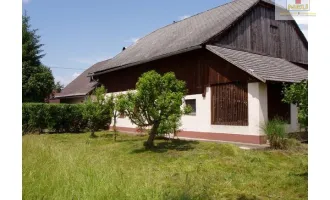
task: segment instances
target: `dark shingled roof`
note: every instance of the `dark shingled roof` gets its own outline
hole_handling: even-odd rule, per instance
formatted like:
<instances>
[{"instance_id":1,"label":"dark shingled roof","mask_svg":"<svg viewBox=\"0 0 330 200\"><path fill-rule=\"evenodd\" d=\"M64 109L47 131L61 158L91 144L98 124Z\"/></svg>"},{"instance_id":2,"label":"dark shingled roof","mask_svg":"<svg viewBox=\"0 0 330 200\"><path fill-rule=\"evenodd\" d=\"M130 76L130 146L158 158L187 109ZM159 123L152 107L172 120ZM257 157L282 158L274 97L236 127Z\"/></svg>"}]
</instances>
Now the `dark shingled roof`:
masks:
<instances>
[{"instance_id":1,"label":"dark shingled roof","mask_svg":"<svg viewBox=\"0 0 330 200\"><path fill-rule=\"evenodd\" d=\"M103 71L119 67L126 67L161 58L167 56L197 48L206 42L211 38L219 34L227 28L241 16L261 0L236 0L198 14L156 30L153 32L138 40L136 43L120 53L112 59L104 63L101 67L93 72L101 73ZM262 0L269 3L268 1Z\"/></svg>"},{"instance_id":2,"label":"dark shingled roof","mask_svg":"<svg viewBox=\"0 0 330 200\"><path fill-rule=\"evenodd\" d=\"M90 82L90 77L87 77L89 73L94 71L96 70L106 62L110 60L111 59L103 61L102 61L95 64L86 70L75 79L71 82L59 93L55 95L55 98L61 98L78 96L82 96L86 95L90 92L96 87L98 83L95 81Z\"/></svg>"},{"instance_id":3,"label":"dark shingled roof","mask_svg":"<svg viewBox=\"0 0 330 200\"><path fill-rule=\"evenodd\" d=\"M209 45L207 45L206 48L213 53L224 59L229 62L246 72L260 80L264 82L267 81L294 82L298 82L304 80L308 78L308 72L307 70L284 59L266 56L256 54L247 52L241 51Z\"/></svg>"}]
</instances>

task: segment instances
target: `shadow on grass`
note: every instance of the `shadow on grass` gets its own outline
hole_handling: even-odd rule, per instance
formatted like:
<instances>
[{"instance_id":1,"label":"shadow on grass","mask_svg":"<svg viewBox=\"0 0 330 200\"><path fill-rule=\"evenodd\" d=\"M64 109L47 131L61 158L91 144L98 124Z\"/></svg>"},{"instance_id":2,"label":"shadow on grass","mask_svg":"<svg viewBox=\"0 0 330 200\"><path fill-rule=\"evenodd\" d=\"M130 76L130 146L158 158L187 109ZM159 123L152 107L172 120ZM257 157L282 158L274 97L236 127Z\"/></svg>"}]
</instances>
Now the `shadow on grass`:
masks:
<instances>
[{"instance_id":1,"label":"shadow on grass","mask_svg":"<svg viewBox=\"0 0 330 200\"><path fill-rule=\"evenodd\" d=\"M108 133L110 134L103 134L98 137L102 138L113 138L114 136L114 134L112 133Z\"/></svg>"},{"instance_id":2,"label":"shadow on grass","mask_svg":"<svg viewBox=\"0 0 330 200\"><path fill-rule=\"evenodd\" d=\"M150 151L158 153L164 153L168 151L168 150L185 151L191 150L195 148L194 145L198 144L200 142L196 141L190 141L184 140L175 139L171 140L165 140L167 141L158 142L154 148L147 149L145 148L137 149L132 151L131 153L141 153L145 152Z\"/></svg>"},{"instance_id":3,"label":"shadow on grass","mask_svg":"<svg viewBox=\"0 0 330 200\"><path fill-rule=\"evenodd\" d=\"M94 139L98 138L99 137L101 136L93 135L89 135L89 138Z\"/></svg>"},{"instance_id":4,"label":"shadow on grass","mask_svg":"<svg viewBox=\"0 0 330 200\"><path fill-rule=\"evenodd\" d=\"M237 197L237 200L261 200L255 196L248 196L244 194L240 195Z\"/></svg>"},{"instance_id":5,"label":"shadow on grass","mask_svg":"<svg viewBox=\"0 0 330 200\"><path fill-rule=\"evenodd\" d=\"M225 199L242 200L261 200L261 199L254 195L240 194L229 194L225 196Z\"/></svg>"},{"instance_id":6,"label":"shadow on grass","mask_svg":"<svg viewBox=\"0 0 330 200\"><path fill-rule=\"evenodd\" d=\"M116 136L116 142L120 143L125 142L130 142L143 141L143 137L141 135L137 135L121 133L118 132ZM114 132L108 132L108 133L100 135L99 137L101 138L110 139L114 139L115 135Z\"/></svg>"},{"instance_id":7,"label":"shadow on grass","mask_svg":"<svg viewBox=\"0 0 330 200\"><path fill-rule=\"evenodd\" d=\"M184 200L199 200L210 199L205 197L204 197L201 195L192 195L185 193L180 193L182 194L172 195L167 195L163 198L165 199L169 199Z\"/></svg>"},{"instance_id":8,"label":"shadow on grass","mask_svg":"<svg viewBox=\"0 0 330 200\"><path fill-rule=\"evenodd\" d=\"M295 176L297 176L305 178L307 181L308 177L308 172L304 172L304 173L295 174Z\"/></svg>"},{"instance_id":9,"label":"shadow on grass","mask_svg":"<svg viewBox=\"0 0 330 200\"><path fill-rule=\"evenodd\" d=\"M206 193L205 192L201 194L190 194L190 192L188 191L186 192L182 192L178 194L166 195L164 197L165 199L169 199L186 200L201 200L210 199L209 195ZM254 195L238 194L234 194L232 195L228 195L223 199L241 200L262 200Z\"/></svg>"}]
</instances>

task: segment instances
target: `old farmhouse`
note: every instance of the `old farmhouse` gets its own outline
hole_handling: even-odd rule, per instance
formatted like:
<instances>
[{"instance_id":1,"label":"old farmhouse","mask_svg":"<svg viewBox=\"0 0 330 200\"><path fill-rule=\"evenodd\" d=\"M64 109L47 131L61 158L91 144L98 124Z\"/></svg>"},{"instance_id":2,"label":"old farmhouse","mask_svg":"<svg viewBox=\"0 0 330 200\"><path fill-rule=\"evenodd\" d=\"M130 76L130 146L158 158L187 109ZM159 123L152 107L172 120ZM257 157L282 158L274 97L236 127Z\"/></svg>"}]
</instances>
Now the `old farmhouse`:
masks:
<instances>
[{"instance_id":1,"label":"old farmhouse","mask_svg":"<svg viewBox=\"0 0 330 200\"><path fill-rule=\"evenodd\" d=\"M141 74L152 69L162 73L174 71L178 79L186 81L189 93L185 98L185 103L190 105L194 108L194 113L182 117L181 137L228 141L259 144L265 143L265 137L261 129L262 124L277 115L288 122L288 131L297 131L299 127L297 120L297 106L281 103L283 82L287 83L298 82L307 78L308 60L308 42L294 20L284 21L275 21L275 7L272 2L264 0L236 0L158 29L142 38L110 60L104 61L90 73L91 79L96 80L105 86L109 93L116 93L134 89L138 78ZM127 118L123 117L118 120L117 125L121 131L136 131L136 126ZM87 95L89 88L80 92L73 92L78 95Z\"/></svg>"}]
</instances>

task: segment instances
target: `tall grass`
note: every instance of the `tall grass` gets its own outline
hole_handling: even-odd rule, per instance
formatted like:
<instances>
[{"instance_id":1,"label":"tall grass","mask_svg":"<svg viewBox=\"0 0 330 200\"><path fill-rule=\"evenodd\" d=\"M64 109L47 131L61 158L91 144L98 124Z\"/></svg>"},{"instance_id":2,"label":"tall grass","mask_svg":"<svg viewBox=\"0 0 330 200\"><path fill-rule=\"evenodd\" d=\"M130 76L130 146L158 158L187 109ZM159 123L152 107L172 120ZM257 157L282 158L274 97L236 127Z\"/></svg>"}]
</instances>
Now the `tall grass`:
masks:
<instances>
[{"instance_id":1,"label":"tall grass","mask_svg":"<svg viewBox=\"0 0 330 200\"><path fill-rule=\"evenodd\" d=\"M307 179L305 175L307 171L307 152L255 151L242 150L235 146L226 144L186 141L170 141L156 140L157 148L151 151L146 151L143 147L144 136L129 136L120 134L116 143L108 133L96 133L99 137L95 139L88 138L88 134L72 134L28 135L23 136L23 199L56 199L60 200L83 199L89 200L100 199L142 199L240 199L307 199Z\"/></svg>"},{"instance_id":2,"label":"tall grass","mask_svg":"<svg viewBox=\"0 0 330 200\"><path fill-rule=\"evenodd\" d=\"M286 146L286 142L287 134L285 128L285 122L282 120L278 118L276 118L266 122L262 127L263 130L265 134L266 134L270 144L270 147L276 149L284 149L288 146Z\"/></svg>"}]
</instances>

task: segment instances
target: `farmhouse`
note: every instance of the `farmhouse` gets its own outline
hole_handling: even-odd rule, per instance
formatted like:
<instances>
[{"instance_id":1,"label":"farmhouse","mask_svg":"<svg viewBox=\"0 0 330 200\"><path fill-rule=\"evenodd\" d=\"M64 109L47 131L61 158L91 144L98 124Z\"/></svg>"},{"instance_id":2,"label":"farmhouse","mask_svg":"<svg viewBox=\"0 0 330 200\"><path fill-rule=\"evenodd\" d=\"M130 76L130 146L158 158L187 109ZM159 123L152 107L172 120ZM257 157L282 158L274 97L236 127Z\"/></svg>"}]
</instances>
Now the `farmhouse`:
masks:
<instances>
[{"instance_id":1,"label":"farmhouse","mask_svg":"<svg viewBox=\"0 0 330 200\"><path fill-rule=\"evenodd\" d=\"M92 92L99 84L97 81L93 80L93 77L89 77L88 74L96 70L101 66L103 62L107 61L107 60L96 63L89 68L87 69L81 74L71 82L59 93L55 94L54 98L57 100L60 100L61 103L80 103L84 102L87 96L92 93Z\"/></svg>"},{"instance_id":2,"label":"farmhouse","mask_svg":"<svg viewBox=\"0 0 330 200\"><path fill-rule=\"evenodd\" d=\"M297 120L297 106L281 103L283 83L292 83L307 79L308 59L308 42L294 20L280 21L275 20L275 7L273 3L265 0L236 0L158 29L142 38L110 60L102 62L99 67L90 74L93 79L104 85L109 93L116 93L134 89L139 76L143 73L153 69L160 73L172 71L176 73L177 78L185 81L189 92L185 99L185 103L193 107L194 113L182 117L181 137L229 141L259 144L265 143L265 138L260 127L268 120L277 116L287 121L288 131L297 131L299 127ZM130 122L128 118L122 117L117 122L118 129L122 131L136 131L136 126ZM86 95L90 89L86 89L82 95Z\"/></svg>"}]
</instances>

